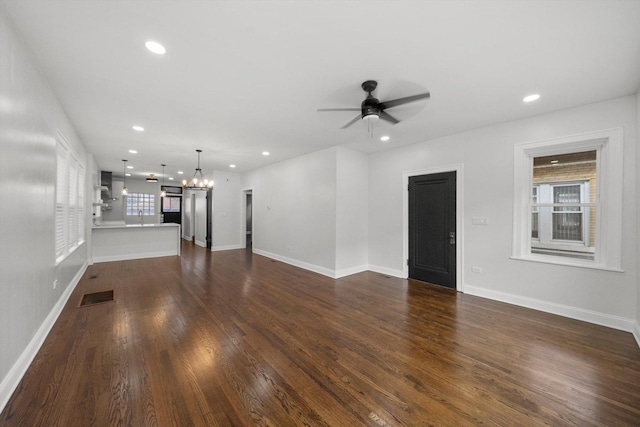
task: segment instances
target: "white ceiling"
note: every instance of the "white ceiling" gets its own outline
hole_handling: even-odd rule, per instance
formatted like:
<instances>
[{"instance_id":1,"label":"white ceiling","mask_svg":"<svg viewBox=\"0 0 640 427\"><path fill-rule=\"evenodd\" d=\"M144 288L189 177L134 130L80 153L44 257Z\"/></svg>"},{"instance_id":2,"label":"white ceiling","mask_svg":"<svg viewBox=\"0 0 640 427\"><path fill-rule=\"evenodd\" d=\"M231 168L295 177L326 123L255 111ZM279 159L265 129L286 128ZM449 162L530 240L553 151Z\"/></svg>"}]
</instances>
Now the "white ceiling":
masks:
<instances>
[{"instance_id":1,"label":"white ceiling","mask_svg":"<svg viewBox=\"0 0 640 427\"><path fill-rule=\"evenodd\" d=\"M640 89L640 1L154 1L0 0L42 69L84 143L102 169L122 173L122 159L127 158L140 176L161 171L160 163L167 163L166 175L178 178L177 169L191 177L196 163L195 149L202 149L202 170L229 170L228 164L236 164L239 172L336 145L372 152L498 123L635 93ZM365 95L359 85L369 78L380 82L375 95L382 101L430 91L432 99L387 110L404 121L394 126L378 121L371 135L362 121L343 131L339 128L355 116L353 112L318 113L317 108L358 107ZM165 44L168 53L158 57L145 49L144 44L149 38ZM521 99L529 93L541 93L540 100L526 105ZM139 134L130 128L137 123L147 129ZM386 144L378 139L383 133L392 137ZM266 149L272 153L268 158L260 153ZM138 149L138 155L129 154L128 149Z\"/></svg>"}]
</instances>

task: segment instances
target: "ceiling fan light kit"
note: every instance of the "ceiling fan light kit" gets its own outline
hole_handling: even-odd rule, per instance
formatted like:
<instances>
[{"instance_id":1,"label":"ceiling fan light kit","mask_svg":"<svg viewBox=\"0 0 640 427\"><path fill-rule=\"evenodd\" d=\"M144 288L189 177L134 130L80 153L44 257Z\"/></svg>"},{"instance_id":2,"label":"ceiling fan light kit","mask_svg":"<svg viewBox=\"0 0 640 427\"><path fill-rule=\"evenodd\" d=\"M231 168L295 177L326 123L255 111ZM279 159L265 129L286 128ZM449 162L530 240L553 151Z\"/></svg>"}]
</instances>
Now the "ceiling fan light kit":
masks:
<instances>
[{"instance_id":1,"label":"ceiling fan light kit","mask_svg":"<svg viewBox=\"0 0 640 427\"><path fill-rule=\"evenodd\" d=\"M318 109L319 112L334 111L360 111L360 114L343 126L342 129L349 127L359 120L364 120L370 123L375 120L381 119L394 124L401 122L384 110L401 105L421 100L430 98L429 92L382 102L381 102L371 94L377 87L377 82L373 80L367 80L360 85L364 91L368 93L367 97L362 102L360 108L342 108Z\"/></svg>"}]
</instances>

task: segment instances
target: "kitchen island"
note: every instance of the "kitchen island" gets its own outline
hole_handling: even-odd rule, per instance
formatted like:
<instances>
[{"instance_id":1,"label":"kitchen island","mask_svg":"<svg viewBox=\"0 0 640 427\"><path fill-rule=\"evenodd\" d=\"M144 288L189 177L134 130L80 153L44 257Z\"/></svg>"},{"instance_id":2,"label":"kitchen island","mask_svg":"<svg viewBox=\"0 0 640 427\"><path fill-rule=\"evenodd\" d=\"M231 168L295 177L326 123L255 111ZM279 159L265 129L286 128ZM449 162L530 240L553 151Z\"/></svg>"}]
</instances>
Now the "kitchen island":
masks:
<instances>
[{"instance_id":1,"label":"kitchen island","mask_svg":"<svg viewBox=\"0 0 640 427\"><path fill-rule=\"evenodd\" d=\"M93 263L136 259L180 255L180 225L172 223L152 224L104 224L92 226L92 252L91 257Z\"/></svg>"}]
</instances>

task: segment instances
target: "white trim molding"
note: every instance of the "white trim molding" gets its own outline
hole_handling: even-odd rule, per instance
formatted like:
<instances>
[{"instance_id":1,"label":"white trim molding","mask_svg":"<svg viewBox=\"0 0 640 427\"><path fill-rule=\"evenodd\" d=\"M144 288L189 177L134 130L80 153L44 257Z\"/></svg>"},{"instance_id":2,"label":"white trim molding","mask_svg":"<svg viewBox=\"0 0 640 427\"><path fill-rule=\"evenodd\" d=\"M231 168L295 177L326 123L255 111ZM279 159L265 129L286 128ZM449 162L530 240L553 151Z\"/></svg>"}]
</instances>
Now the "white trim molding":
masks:
<instances>
[{"instance_id":1,"label":"white trim molding","mask_svg":"<svg viewBox=\"0 0 640 427\"><path fill-rule=\"evenodd\" d=\"M239 244L234 244L236 245L231 245L215 246L211 248L212 253L213 252L220 251L233 250L240 249L244 249L244 246L243 246Z\"/></svg>"},{"instance_id":2,"label":"white trim molding","mask_svg":"<svg viewBox=\"0 0 640 427\"><path fill-rule=\"evenodd\" d=\"M324 267L319 266L302 261L297 260L290 258L266 251L254 248L253 253L273 259L298 267L333 278L336 278L336 274L335 270Z\"/></svg>"},{"instance_id":3,"label":"white trim molding","mask_svg":"<svg viewBox=\"0 0 640 427\"><path fill-rule=\"evenodd\" d=\"M71 281L54 306L29 343L0 384L0 412L3 410L31 364L59 316L76 286L79 282L88 267L88 263L86 261Z\"/></svg>"},{"instance_id":4,"label":"white trim molding","mask_svg":"<svg viewBox=\"0 0 640 427\"><path fill-rule=\"evenodd\" d=\"M118 255L106 256L99 256L93 258L91 264L96 263L131 260L137 259L152 258L160 257L177 256L180 254L175 251L163 251L161 252L156 252L133 254Z\"/></svg>"},{"instance_id":5,"label":"white trim molding","mask_svg":"<svg viewBox=\"0 0 640 427\"><path fill-rule=\"evenodd\" d=\"M409 213L408 186L410 177L424 175L447 172L456 172L456 260L456 289L462 292L464 281L464 262L463 258L464 250L464 196L463 192L464 186L464 165L460 163L445 166L415 170L406 171L402 173L403 215L402 222L403 244L403 268L401 278L408 278L408 267L406 261L408 259L409 231L408 219ZM398 277L394 274L388 274Z\"/></svg>"},{"instance_id":6,"label":"white trim molding","mask_svg":"<svg viewBox=\"0 0 640 427\"><path fill-rule=\"evenodd\" d=\"M631 319L570 306L517 295L466 284L464 287L465 293L476 296L494 300L541 311L608 327L615 329L634 333L634 335L639 334L640 332L635 321ZM636 340L640 343L636 335ZM634 323L636 329L634 332Z\"/></svg>"},{"instance_id":7,"label":"white trim molding","mask_svg":"<svg viewBox=\"0 0 640 427\"><path fill-rule=\"evenodd\" d=\"M635 321L633 330L632 332L637 343L640 348L640 325L637 321L636 323Z\"/></svg>"},{"instance_id":8,"label":"white trim molding","mask_svg":"<svg viewBox=\"0 0 640 427\"><path fill-rule=\"evenodd\" d=\"M392 269L385 267L373 265L369 265L367 270L377 273L394 277L401 278L406 278L405 275L404 271L400 270Z\"/></svg>"}]
</instances>

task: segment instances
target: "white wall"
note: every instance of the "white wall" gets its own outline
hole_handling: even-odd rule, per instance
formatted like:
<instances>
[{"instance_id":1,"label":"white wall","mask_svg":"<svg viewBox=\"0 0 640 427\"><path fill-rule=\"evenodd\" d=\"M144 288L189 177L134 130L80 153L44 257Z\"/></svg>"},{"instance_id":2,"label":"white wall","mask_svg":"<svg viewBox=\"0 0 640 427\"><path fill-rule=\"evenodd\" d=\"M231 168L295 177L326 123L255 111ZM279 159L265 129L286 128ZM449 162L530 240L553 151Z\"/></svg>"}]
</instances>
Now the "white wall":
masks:
<instances>
[{"instance_id":1,"label":"white wall","mask_svg":"<svg viewBox=\"0 0 640 427\"><path fill-rule=\"evenodd\" d=\"M242 199L240 175L236 173L220 171L214 171L213 204L212 245L212 250L216 250L237 249L242 247L241 231L242 227L241 220L242 220L241 207Z\"/></svg>"},{"instance_id":2,"label":"white wall","mask_svg":"<svg viewBox=\"0 0 640 427\"><path fill-rule=\"evenodd\" d=\"M331 148L261 168L243 175L242 188L253 187L253 248L254 252L280 259L328 275L333 275L335 271L336 253L336 148Z\"/></svg>"},{"instance_id":3,"label":"white wall","mask_svg":"<svg viewBox=\"0 0 640 427\"><path fill-rule=\"evenodd\" d=\"M4 207L0 212L0 365L0 409L3 406L39 346L38 340L43 339L56 316L54 311L59 309L78 276L86 268L87 246L86 242L56 267L54 252L54 221L56 166L56 134L59 129L79 159L85 159L86 174L87 227L91 224L92 178L96 176L94 165L45 79L0 6L0 204ZM54 280L58 280L56 289L52 289Z\"/></svg>"},{"instance_id":4,"label":"white wall","mask_svg":"<svg viewBox=\"0 0 640 427\"><path fill-rule=\"evenodd\" d=\"M340 277L369 269L368 268L368 154L341 147L337 147L336 206L336 275Z\"/></svg>"},{"instance_id":5,"label":"white wall","mask_svg":"<svg viewBox=\"0 0 640 427\"><path fill-rule=\"evenodd\" d=\"M370 155L369 174L369 263L402 272L403 263L402 204L402 172L462 163L464 167L464 255L463 278L464 290L539 308L578 315L615 326L616 322L628 325L630 320L636 318L637 259L636 252L636 124L635 95L609 101L502 124ZM621 273L511 260L513 188L513 147L515 143L547 139L616 127L624 128L624 190L623 223L624 234L622 264L625 272ZM488 216L490 226L471 226L471 216ZM470 273L471 265L483 268L483 274Z\"/></svg>"},{"instance_id":6,"label":"white wall","mask_svg":"<svg viewBox=\"0 0 640 427\"><path fill-rule=\"evenodd\" d=\"M640 173L637 168L640 163L640 90L636 95L636 161L635 165L636 181L636 215L637 219L636 226L636 233L640 232ZM640 272L637 271L636 279L637 283L636 300L636 322L634 330L634 334L637 342L640 346ZM637 248L636 269L640 264L640 238L636 238Z\"/></svg>"}]
</instances>

